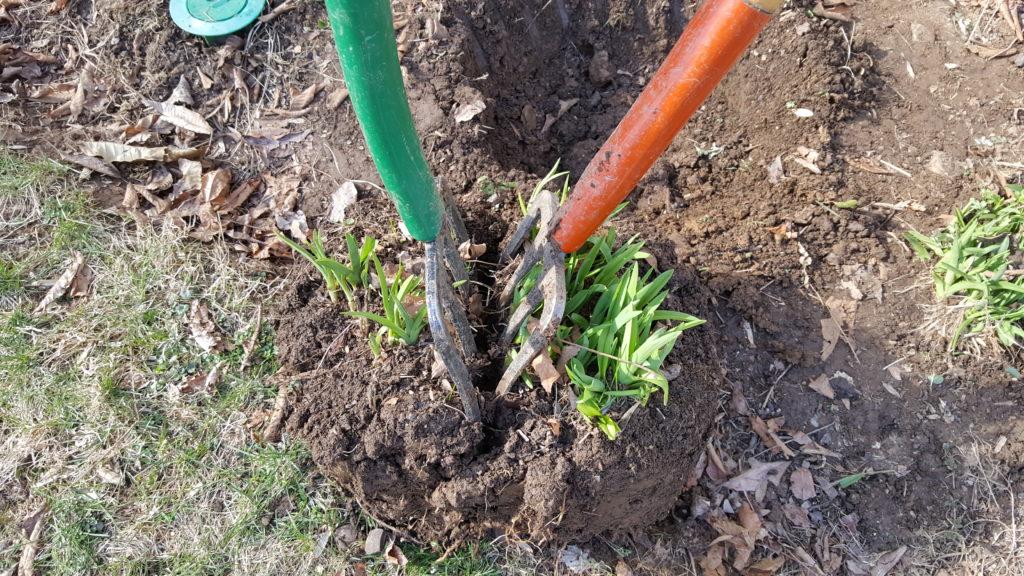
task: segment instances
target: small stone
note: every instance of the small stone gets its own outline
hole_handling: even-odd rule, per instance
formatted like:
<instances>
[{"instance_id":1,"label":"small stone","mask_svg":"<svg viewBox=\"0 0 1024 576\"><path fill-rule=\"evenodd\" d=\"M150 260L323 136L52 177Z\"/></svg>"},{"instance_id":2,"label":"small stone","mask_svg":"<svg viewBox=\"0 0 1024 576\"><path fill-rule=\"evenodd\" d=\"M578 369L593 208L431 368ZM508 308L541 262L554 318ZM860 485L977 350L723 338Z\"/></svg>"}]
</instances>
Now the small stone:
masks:
<instances>
[{"instance_id":1,"label":"small stone","mask_svg":"<svg viewBox=\"0 0 1024 576\"><path fill-rule=\"evenodd\" d=\"M822 232L832 232L834 225L831 219L826 215L820 215L812 220L813 225Z\"/></svg>"},{"instance_id":2,"label":"small stone","mask_svg":"<svg viewBox=\"0 0 1024 576\"><path fill-rule=\"evenodd\" d=\"M1013 61L1014 64L1019 67L1024 68L1024 53L1022 53L1016 57Z\"/></svg>"},{"instance_id":3,"label":"small stone","mask_svg":"<svg viewBox=\"0 0 1024 576\"><path fill-rule=\"evenodd\" d=\"M854 221L847 224L847 230L852 233L857 233L861 232L865 230L865 226L859 222Z\"/></svg>"},{"instance_id":4,"label":"small stone","mask_svg":"<svg viewBox=\"0 0 1024 576\"><path fill-rule=\"evenodd\" d=\"M603 86L608 84L615 78L615 68L611 64L608 52L604 50L596 52L590 63L589 70L589 75L591 82L597 86Z\"/></svg>"},{"instance_id":5,"label":"small stone","mask_svg":"<svg viewBox=\"0 0 1024 576\"><path fill-rule=\"evenodd\" d=\"M934 32L926 26L920 23L913 23L911 26L912 40L915 42L933 42L936 40L936 36Z\"/></svg>"},{"instance_id":6,"label":"small stone","mask_svg":"<svg viewBox=\"0 0 1024 576\"><path fill-rule=\"evenodd\" d=\"M806 225L810 223L816 212L815 206L806 206L795 214L793 215L792 220L795 224Z\"/></svg>"},{"instance_id":7,"label":"small stone","mask_svg":"<svg viewBox=\"0 0 1024 576\"><path fill-rule=\"evenodd\" d=\"M925 165L926 169L934 174L947 178L951 177L951 172L949 168L952 163L952 161L947 153L940 151L932 151Z\"/></svg>"}]
</instances>

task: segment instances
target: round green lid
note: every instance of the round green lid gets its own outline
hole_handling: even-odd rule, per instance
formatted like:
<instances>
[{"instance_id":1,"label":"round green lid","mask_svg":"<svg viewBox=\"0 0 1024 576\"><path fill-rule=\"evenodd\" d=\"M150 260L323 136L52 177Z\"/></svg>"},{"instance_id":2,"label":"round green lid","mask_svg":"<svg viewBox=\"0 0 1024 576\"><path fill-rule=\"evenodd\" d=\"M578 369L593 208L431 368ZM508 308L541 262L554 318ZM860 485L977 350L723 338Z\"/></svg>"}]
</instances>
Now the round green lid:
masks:
<instances>
[{"instance_id":1,"label":"round green lid","mask_svg":"<svg viewBox=\"0 0 1024 576\"><path fill-rule=\"evenodd\" d=\"M263 11L266 0L170 0L170 12L174 23L187 32L206 37L220 37L229 35L244 29L255 21Z\"/></svg>"}]
</instances>

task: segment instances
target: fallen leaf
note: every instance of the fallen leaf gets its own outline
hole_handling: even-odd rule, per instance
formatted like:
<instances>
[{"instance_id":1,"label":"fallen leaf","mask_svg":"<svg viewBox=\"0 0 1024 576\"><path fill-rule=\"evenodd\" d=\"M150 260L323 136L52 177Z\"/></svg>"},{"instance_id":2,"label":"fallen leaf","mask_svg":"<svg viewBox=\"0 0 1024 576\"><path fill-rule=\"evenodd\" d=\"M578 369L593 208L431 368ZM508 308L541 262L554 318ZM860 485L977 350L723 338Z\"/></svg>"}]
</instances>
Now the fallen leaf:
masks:
<instances>
[{"instance_id":1,"label":"fallen leaf","mask_svg":"<svg viewBox=\"0 0 1024 576\"><path fill-rule=\"evenodd\" d=\"M578 98L571 99L559 102L559 109L556 115L552 115L550 114L546 115L546 120L540 132L541 136L545 135L556 122L563 117L565 113L566 113L579 102Z\"/></svg>"},{"instance_id":2,"label":"fallen leaf","mask_svg":"<svg viewBox=\"0 0 1024 576\"><path fill-rule=\"evenodd\" d=\"M262 180L258 178L251 178L242 183L234 189L230 193L218 210L219 213L224 214L231 212L245 203L249 198L262 184Z\"/></svg>"},{"instance_id":3,"label":"fallen leaf","mask_svg":"<svg viewBox=\"0 0 1024 576\"><path fill-rule=\"evenodd\" d=\"M91 290L94 275L88 264L83 264L79 269L78 273L74 276L66 294L73 298L84 297L88 296Z\"/></svg>"},{"instance_id":4,"label":"fallen leaf","mask_svg":"<svg viewBox=\"0 0 1024 576\"><path fill-rule=\"evenodd\" d=\"M164 104L172 105L179 104L194 105L190 86L184 75L181 75L177 84L168 98L164 102Z\"/></svg>"},{"instance_id":5,"label":"fallen leaf","mask_svg":"<svg viewBox=\"0 0 1024 576\"><path fill-rule=\"evenodd\" d=\"M59 12L65 9L69 1L70 0L53 0L53 1L48 9L48 14L54 14Z\"/></svg>"},{"instance_id":6,"label":"fallen leaf","mask_svg":"<svg viewBox=\"0 0 1024 576\"><path fill-rule=\"evenodd\" d=\"M120 172L115 168L96 157L85 155L67 155L63 156L64 160L78 165L98 173L115 178L121 178Z\"/></svg>"},{"instance_id":7,"label":"fallen leaf","mask_svg":"<svg viewBox=\"0 0 1024 576\"><path fill-rule=\"evenodd\" d=\"M831 385L829 377L823 374L815 378L815 379L808 383L808 387L825 397L831 400L835 400L835 392Z\"/></svg>"},{"instance_id":8,"label":"fallen leaf","mask_svg":"<svg viewBox=\"0 0 1024 576\"><path fill-rule=\"evenodd\" d=\"M116 162L129 163L148 161L165 161L167 151L166 147L151 148L121 144L113 142L85 142L82 146L83 152L88 155L102 158L105 162L112 163Z\"/></svg>"},{"instance_id":9,"label":"fallen leaf","mask_svg":"<svg viewBox=\"0 0 1024 576\"><path fill-rule=\"evenodd\" d=\"M790 466L788 461L764 463L752 458L749 461L751 468L737 476L724 483L723 487L733 490L744 492L754 492L768 482L778 486L786 469Z\"/></svg>"},{"instance_id":10,"label":"fallen leaf","mask_svg":"<svg viewBox=\"0 0 1024 576\"><path fill-rule=\"evenodd\" d=\"M453 112L453 116L456 123L464 123L471 120L483 112L487 107L485 103L481 100L476 100L469 103L456 106Z\"/></svg>"},{"instance_id":11,"label":"fallen leaf","mask_svg":"<svg viewBox=\"0 0 1024 576\"><path fill-rule=\"evenodd\" d=\"M207 305L197 300L193 300L190 305L189 326L192 336L198 346L207 353L218 353L228 351L230 347L210 317Z\"/></svg>"},{"instance_id":12,"label":"fallen leaf","mask_svg":"<svg viewBox=\"0 0 1024 576\"><path fill-rule=\"evenodd\" d=\"M794 229L793 224L789 222L785 222L777 226L768 228L768 231L772 233L776 243L781 244L785 240L797 239L798 234Z\"/></svg>"},{"instance_id":13,"label":"fallen leaf","mask_svg":"<svg viewBox=\"0 0 1024 576\"><path fill-rule=\"evenodd\" d=\"M111 465L104 464L97 467L96 472L97 475L103 483L114 485L121 485L124 481L124 474Z\"/></svg>"},{"instance_id":14,"label":"fallen leaf","mask_svg":"<svg viewBox=\"0 0 1024 576\"><path fill-rule=\"evenodd\" d=\"M213 396L220 381L221 375L220 371L223 361L217 364L207 373L199 373L187 378L179 386L170 388L173 397L190 396L198 394L203 394L209 396Z\"/></svg>"},{"instance_id":15,"label":"fallen leaf","mask_svg":"<svg viewBox=\"0 0 1024 576\"><path fill-rule=\"evenodd\" d=\"M899 562L907 551L907 546L901 546L900 548L886 553L879 557L870 571L870 576L886 576Z\"/></svg>"},{"instance_id":16,"label":"fallen leaf","mask_svg":"<svg viewBox=\"0 0 1024 576\"><path fill-rule=\"evenodd\" d=\"M393 564L399 567L404 567L408 564L408 560L400 548L397 544L392 544L385 556L386 561L390 564Z\"/></svg>"},{"instance_id":17,"label":"fallen leaf","mask_svg":"<svg viewBox=\"0 0 1024 576\"><path fill-rule=\"evenodd\" d=\"M782 556L775 556L777 557L763 559L749 566L743 576L773 576L776 572L782 568L785 563L785 558Z\"/></svg>"},{"instance_id":18,"label":"fallen leaf","mask_svg":"<svg viewBox=\"0 0 1024 576\"><path fill-rule=\"evenodd\" d=\"M364 545L364 552L369 555L379 554L383 547L382 541L384 534L384 530L380 528L375 528L370 531L367 536Z\"/></svg>"},{"instance_id":19,"label":"fallen leaf","mask_svg":"<svg viewBox=\"0 0 1024 576\"><path fill-rule=\"evenodd\" d=\"M314 100L318 92L323 88L318 84L314 84L300 92L293 92L291 95L291 101L289 107L291 110L295 110L307 108Z\"/></svg>"},{"instance_id":20,"label":"fallen leaf","mask_svg":"<svg viewBox=\"0 0 1024 576\"><path fill-rule=\"evenodd\" d=\"M331 194L331 209L327 218L329 222L336 223L344 223L346 210L357 201L358 190L352 181L347 181Z\"/></svg>"},{"instance_id":21,"label":"fallen leaf","mask_svg":"<svg viewBox=\"0 0 1024 576\"><path fill-rule=\"evenodd\" d=\"M468 261L477 259L483 255L486 251L486 244L475 244L470 241L472 240L467 240L458 247L459 254L464 261Z\"/></svg>"},{"instance_id":22,"label":"fallen leaf","mask_svg":"<svg viewBox=\"0 0 1024 576\"><path fill-rule=\"evenodd\" d=\"M41 539L43 532L45 507L31 516L23 526L25 530L28 541L22 549L17 568L17 574L20 576L33 576L34 572L34 562L37 554L41 546Z\"/></svg>"},{"instance_id":23,"label":"fallen leaf","mask_svg":"<svg viewBox=\"0 0 1024 576\"><path fill-rule=\"evenodd\" d=\"M74 279L79 273L85 262L84 257L81 253L76 252L71 263L57 279L53 285L41 301L33 310L33 314L37 314L44 311L48 306L61 297L68 291L72 284Z\"/></svg>"},{"instance_id":24,"label":"fallen leaf","mask_svg":"<svg viewBox=\"0 0 1024 576\"><path fill-rule=\"evenodd\" d=\"M798 468L791 473L790 480L790 488L793 496L800 500L808 500L815 497L816 493L813 476L810 471L804 468Z\"/></svg>"},{"instance_id":25,"label":"fallen leaf","mask_svg":"<svg viewBox=\"0 0 1024 576\"><path fill-rule=\"evenodd\" d=\"M328 110L335 110L339 108L344 101L348 98L350 94L348 89L343 87L335 90L328 95L326 101L326 106Z\"/></svg>"},{"instance_id":26,"label":"fallen leaf","mask_svg":"<svg viewBox=\"0 0 1024 576\"><path fill-rule=\"evenodd\" d=\"M834 318L830 317L821 320L823 347L821 355L821 360L826 361L834 352L841 337L842 331L837 321Z\"/></svg>"},{"instance_id":27,"label":"fallen leaf","mask_svg":"<svg viewBox=\"0 0 1024 576\"><path fill-rule=\"evenodd\" d=\"M633 576L634 574L632 569L624 560L620 558L617 563L615 569L615 576Z\"/></svg>"},{"instance_id":28,"label":"fallen leaf","mask_svg":"<svg viewBox=\"0 0 1024 576\"><path fill-rule=\"evenodd\" d=\"M761 440L765 447L770 449L773 454L782 452L786 458L791 458L796 455L776 434L776 430L772 430L766 422L760 416L752 415L748 417L752 428Z\"/></svg>"},{"instance_id":29,"label":"fallen leaf","mask_svg":"<svg viewBox=\"0 0 1024 576\"><path fill-rule=\"evenodd\" d=\"M548 394L552 394L553 386L559 379L561 375L554 365L549 354L545 353L541 353L532 361L531 365L535 373L540 379L540 383L543 388Z\"/></svg>"},{"instance_id":30,"label":"fallen leaf","mask_svg":"<svg viewBox=\"0 0 1024 576\"><path fill-rule=\"evenodd\" d=\"M783 514L790 522L796 526L803 528L810 528L812 525L807 511L798 505L788 501L783 507Z\"/></svg>"},{"instance_id":31,"label":"fallen leaf","mask_svg":"<svg viewBox=\"0 0 1024 576\"><path fill-rule=\"evenodd\" d=\"M804 571L805 576L825 576L823 572L814 559L806 550L801 547L792 548L793 560L800 564Z\"/></svg>"},{"instance_id":32,"label":"fallen leaf","mask_svg":"<svg viewBox=\"0 0 1024 576\"><path fill-rule=\"evenodd\" d=\"M142 101L160 115L162 119L173 125L199 134L210 135L213 133L213 128L201 115L185 107L149 100Z\"/></svg>"},{"instance_id":33,"label":"fallen leaf","mask_svg":"<svg viewBox=\"0 0 1024 576\"><path fill-rule=\"evenodd\" d=\"M852 23L853 19L852 2L839 2L823 0L818 2L815 6L812 11L816 17L839 21L845 23Z\"/></svg>"},{"instance_id":34,"label":"fallen leaf","mask_svg":"<svg viewBox=\"0 0 1024 576\"><path fill-rule=\"evenodd\" d=\"M708 548L705 556L700 563L705 576L726 576L728 572L723 563L724 560L725 548L723 544L713 544Z\"/></svg>"},{"instance_id":35,"label":"fallen leaf","mask_svg":"<svg viewBox=\"0 0 1024 576\"><path fill-rule=\"evenodd\" d=\"M865 172L881 175L890 175L894 173L891 169L880 164L877 160L865 157L861 158L849 158L845 161L852 167Z\"/></svg>"},{"instance_id":36,"label":"fallen leaf","mask_svg":"<svg viewBox=\"0 0 1024 576\"><path fill-rule=\"evenodd\" d=\"M231 172L225 168L218 169L204 174L201 179L201 196L203 201L212 205L216 208L226 202L230 190Z\"/></svg>"}]
</instances>

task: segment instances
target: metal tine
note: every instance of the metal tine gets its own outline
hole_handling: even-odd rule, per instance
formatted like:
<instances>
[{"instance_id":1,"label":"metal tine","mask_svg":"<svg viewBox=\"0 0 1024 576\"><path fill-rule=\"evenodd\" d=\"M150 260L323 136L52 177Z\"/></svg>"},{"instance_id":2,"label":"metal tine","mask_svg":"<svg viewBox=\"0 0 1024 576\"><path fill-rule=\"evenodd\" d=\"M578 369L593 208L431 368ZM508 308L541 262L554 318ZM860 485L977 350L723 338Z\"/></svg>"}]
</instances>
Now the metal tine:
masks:
<instances>
[{"instance_id":1,"label":"metal tine","mask_svg":"<svg viewBox=\"0 0 1024 576\"><path fill-rule=\"evenodd\" d=\"M565 310L566 300L564 253L550 238L550 230L559 205L557 196L547 191L541 191L532 201L526 217L507 244L502 256L506 261L521 248L523 253L516 269L503 291L501 298L502 305L506 305L523 278L538 265L542 265L540 277L510 317L508 324L501 338L501 346L508 346L537 307L543 304L538 328L532 332L502 376L496 391L499 396L507 393L512 384L529 365L537 355L544 352L551 338L555 336ZM530 242L526 242L534 226L538 227L537 236Z\"/></svg>"},{"instance_id":2,"label":"metal tine","mask_svg":"<svg viewBox=\"0 0 1024 576\"><path fill-rule=\"evenodd\" d=\"M479 403L466 365L448 329L449 323L453 324L465 351L470 346L475 351L470 327L464 313L452 312L460 309L452 303L452 295L448 287L449 273L435 242L425 243L425 265L426 297L429 323L434 342L434 347L447 369L462 403L467 419L471 422L479 422L481 418Z\"/></svg>"},{"instance_id":3,"label":"metal tine","mask_svg":"<svg viewBox=\"0 0 1024 576\"><path fill-rule=\"evenodd\" d=\"M566 300L564 257L561 249L548 242L546 246L545 274L524 301L516 312L516 317L520 316L520 311L525 311L514 325L511 319L505 334L510 342L524 321L529 318L530 313L537 306L528 302L535 293L543 298L544 305L537 329L532 332L502 376L495 393L499 396L506 394L513 383L538 355L545 352L551 338L555 336L565 310Z\"/></svg>"}]
</instances>

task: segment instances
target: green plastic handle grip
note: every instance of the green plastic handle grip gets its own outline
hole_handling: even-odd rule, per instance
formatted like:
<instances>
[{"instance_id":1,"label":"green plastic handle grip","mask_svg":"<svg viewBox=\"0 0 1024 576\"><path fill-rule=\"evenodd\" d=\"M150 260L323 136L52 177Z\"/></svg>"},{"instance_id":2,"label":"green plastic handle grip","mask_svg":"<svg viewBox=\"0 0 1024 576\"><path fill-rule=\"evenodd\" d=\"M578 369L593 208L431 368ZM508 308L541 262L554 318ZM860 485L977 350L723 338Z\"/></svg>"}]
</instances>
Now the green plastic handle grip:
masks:
<instances>
[{"instance_id":1,"label":"green plastic handle grip","mask_svg":"<svg viewBox=\"0 0 1024 576\"><path fill-rule=\"evenodd\" d=\"M440 232L444 211L443 204L429 169L418 138L404 88L399 62L389 0L326 0L326 5L344 75L354 110L381 178L404 223L414 238L426 242L434 241Z\"/></svg>"}]
</instances>

